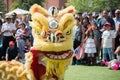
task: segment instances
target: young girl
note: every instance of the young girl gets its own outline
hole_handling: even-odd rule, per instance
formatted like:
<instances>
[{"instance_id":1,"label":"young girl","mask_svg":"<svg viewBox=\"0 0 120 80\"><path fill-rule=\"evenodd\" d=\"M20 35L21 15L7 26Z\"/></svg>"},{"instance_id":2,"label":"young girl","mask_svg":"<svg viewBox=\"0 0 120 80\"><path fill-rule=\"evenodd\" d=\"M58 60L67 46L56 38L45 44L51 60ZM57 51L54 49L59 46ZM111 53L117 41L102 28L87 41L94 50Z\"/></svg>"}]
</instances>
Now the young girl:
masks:
<instances>
[{"instance_id":1,"label":"young girl","mask_svg":"<svg viewBox=\"0 0 120 80\"><path fill-rule=\"evenodd\" d=\"M86 44L85 45L85 52L87 56L87 64L89 65L93 65L95 62L94 54L96 53L96 48L94 39L94 35L92 30L90 30L90 32L89 30L85 40Z\"/></svg>"}]
</instances>

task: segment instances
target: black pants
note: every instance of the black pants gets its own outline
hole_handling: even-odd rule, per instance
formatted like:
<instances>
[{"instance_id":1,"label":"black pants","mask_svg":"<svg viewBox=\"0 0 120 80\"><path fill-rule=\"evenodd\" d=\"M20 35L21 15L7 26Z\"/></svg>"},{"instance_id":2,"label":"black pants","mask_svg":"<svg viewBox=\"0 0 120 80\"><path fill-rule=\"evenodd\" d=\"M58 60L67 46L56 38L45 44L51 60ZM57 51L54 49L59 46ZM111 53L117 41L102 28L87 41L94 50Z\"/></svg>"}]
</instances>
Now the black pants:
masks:
<instances>
[{"instance_id":1,"label":"black pants","mask_svg":"<svg viewBox=\"0 0 120 80\"><path fill-rule=\"evenodd\" d=\"M75 56L74 56L72 61L72 65L76 65L75 64L79 65L80 64L80 60L77 60ZM79 41L75 40L74 43L73 48L75 49L82 43Z\"/></svg>"},{"instance_id":2,"label":"black pants","mask_svg":"<svg viewBox=\"0 0 120 80\"><path fill-rule=\"evenodd\" d=\"M76 40L75 39L73 48L76 49L81 43L82 42Z\"/></svg>"},{"instance_id":3,"label":"black pants","mask_svg":"<svg viewBox=\"0 0 120 80\"><path fill-rule=\"evenodd\" d=\"M15 41L15 38L12 36L3 36L3 51L2 56L5 56L7 47L9 46L9 41Z\"/></svg>"},{"instance_id":4,"label":"black pants","mask_svg":"<svg viewBox=\"0 0 120 80\"><path fill-rule=\"evenodd\" d=\"M3 51L2 47L0 47L0 60L2 60L2 55Z\"/></svg>"}]
</instances>

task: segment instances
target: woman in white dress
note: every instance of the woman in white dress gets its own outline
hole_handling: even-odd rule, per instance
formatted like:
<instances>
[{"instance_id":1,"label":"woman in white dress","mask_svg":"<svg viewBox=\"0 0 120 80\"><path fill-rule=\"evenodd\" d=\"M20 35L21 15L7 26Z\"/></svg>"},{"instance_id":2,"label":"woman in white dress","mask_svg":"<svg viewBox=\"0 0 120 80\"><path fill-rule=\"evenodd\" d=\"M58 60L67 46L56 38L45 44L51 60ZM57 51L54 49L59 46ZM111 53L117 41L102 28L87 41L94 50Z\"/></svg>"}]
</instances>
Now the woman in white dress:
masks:
<instances>
[{"instance_id":1,"label":"woman in white dress","mask_svg":"<svg viewBox=\"0 0 120 80\"><path fill-rule=\"evenodd\" d=\"M94 34L92 30L90 30L90 32L89 30L85 40L85 52L87 55L87 63L90 65L94 64L95 60L94 56L95 58L94 54L96 53L96 47L94 39Z\"/></svg>"}]
</instances>

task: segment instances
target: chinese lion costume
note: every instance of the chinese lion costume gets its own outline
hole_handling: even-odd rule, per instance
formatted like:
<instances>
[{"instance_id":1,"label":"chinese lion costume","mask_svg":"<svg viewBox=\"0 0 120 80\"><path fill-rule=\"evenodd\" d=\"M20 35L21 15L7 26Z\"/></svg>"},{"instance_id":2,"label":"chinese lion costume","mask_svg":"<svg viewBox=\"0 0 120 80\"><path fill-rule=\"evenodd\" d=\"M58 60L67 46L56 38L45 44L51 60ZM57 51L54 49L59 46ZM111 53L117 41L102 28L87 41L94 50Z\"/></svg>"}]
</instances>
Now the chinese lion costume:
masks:
<instances>
[{"instance_id":1,"label":"chinese lion costume","mask_svg":"<svg viewBox=\"0 0 120 80\"><path fill-rule=\"evenodd\" d=\"M31 27L32 27L32 32L34 39L33 47L31 48L29 52L25 54L25 60L26 58L25 64L23 64L17 61L8 61L10 62L2 61L0 63L0 78L3 80L64 80L64 75L65 71L70 63L73 55L72 46L73 48L73 43L72 39L73 33L73 27L75 24L74 16L73 15L75 12L75 10L73 6L70 6L58 12L57 8L55 7L51 7L48 11L36 4L35 4L30 8L30 12L32 16L32 20L33 21L29 22Z\"/></svg>"}]
</instances>

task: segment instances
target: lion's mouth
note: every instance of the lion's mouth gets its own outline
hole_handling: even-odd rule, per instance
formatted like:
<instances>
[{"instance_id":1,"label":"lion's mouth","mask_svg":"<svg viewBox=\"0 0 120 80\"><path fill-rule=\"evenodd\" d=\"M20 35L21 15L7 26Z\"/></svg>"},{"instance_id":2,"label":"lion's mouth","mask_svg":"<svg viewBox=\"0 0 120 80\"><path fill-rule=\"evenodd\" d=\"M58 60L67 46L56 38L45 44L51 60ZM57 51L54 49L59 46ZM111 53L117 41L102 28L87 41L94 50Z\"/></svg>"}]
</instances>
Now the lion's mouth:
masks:
<instances>
[{"instance_id":1,"label":"lion's mouth","mask_svg":"<svg viewBox=\"0 0 120 80\"><path fill-rule=\"evenodd\" d=\"M46 53L45 54L46 57L51 59L62 60L70 58L73 54L73 51L69 50L65 51L57 52L52 52L48 53L50 52Z\"/></svg>"},{"instance_id":2,"label":"lion's mouth","mask_svg":"<svg viewBox=\"0 0 120 80\"><path fill-rule=\"evenodd\" d=\"M31 51L33 53L37 53L45 55L47 58L51 59L62 60L67 59L71 57L72 57L73 53L73 51L71 50L62 51L58 52L50 51L44 51L38 50L34 48L31 48L30 52Z\"/></svg>"}]
</instances>

